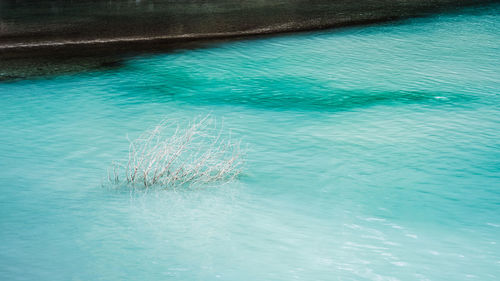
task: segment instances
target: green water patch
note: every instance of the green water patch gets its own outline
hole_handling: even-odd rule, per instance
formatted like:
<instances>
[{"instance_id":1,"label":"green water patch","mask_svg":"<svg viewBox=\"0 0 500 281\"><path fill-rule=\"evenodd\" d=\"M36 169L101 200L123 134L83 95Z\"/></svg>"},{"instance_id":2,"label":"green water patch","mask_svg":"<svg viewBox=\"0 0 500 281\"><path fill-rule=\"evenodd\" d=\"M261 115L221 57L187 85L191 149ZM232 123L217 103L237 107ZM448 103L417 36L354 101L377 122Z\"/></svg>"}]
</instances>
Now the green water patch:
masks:
<instances>
[{"instance_id":1,"label":"green water patch","mask_svg":"<svg viewBox=\"0 0 500 281\"><path fill-rule=\"evenodd\" d=\"M436 105L465 104L478 98L471 95L458 93L442 92L407 91L361 90L349 90L329 88L320 83L315 84L305 79L301 81L296 79L290 83L286 81L275 81L251 83L238 89L217 90L208 88L204 90L180 90L182 83L189 81L181 79L175 81L181 84L177 85L173 84L144 86L130 91L125 90L122 96L129 98L133 97L143 101L168 102L176 102L200 105L224 105L268 109L319 111L345 111L365 108L378 105L390 105L419 104Z\"/></svg>"}]
</instances>

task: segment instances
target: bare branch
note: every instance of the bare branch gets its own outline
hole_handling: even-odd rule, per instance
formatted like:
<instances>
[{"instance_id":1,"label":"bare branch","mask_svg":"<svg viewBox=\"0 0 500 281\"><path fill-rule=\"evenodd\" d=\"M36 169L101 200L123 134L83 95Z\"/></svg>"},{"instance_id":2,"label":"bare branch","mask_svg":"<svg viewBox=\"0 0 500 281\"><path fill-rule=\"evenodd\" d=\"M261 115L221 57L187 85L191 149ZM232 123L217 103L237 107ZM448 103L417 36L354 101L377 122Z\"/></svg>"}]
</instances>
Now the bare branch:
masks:
<instances>
[{"instance_id":1,"label":"bare branch","mask_svg":"<svg viewBox=\"0 0 500 281\"><path fill-rule=\"evenodd\" d=\"M217 128L215 121L206 116L189 124L183 131L178 125L174 127L165 120L151 130L145 133L135 140L130 141L128 157L124 164L114 163L112 168L113 176L108 175L108 180L116 184L124 184L147 188L153 186L158 186L166 188L176 188L182 186L215 182L229 181L233 179L239 174L242 163L241 159L240 142L234 143L230 139L224 140L225 135L222 128ZM168 134L169 130L174 133Z\"/></svg>"}]
</instances>

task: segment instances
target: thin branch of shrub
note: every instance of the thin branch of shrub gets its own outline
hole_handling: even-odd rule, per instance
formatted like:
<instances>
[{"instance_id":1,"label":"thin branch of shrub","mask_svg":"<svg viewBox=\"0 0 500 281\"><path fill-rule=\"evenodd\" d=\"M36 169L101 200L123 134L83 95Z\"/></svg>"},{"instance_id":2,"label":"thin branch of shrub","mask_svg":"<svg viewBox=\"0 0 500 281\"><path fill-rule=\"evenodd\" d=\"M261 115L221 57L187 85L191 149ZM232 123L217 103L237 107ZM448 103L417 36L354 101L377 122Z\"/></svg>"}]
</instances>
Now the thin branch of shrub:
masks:
<instances>
[{"instance_id":1,"label":"thin branch of shrub","mask_svg":"<svg viewBox=\"0 0 500 281\"><path fill-rule=\"evenodd\" d=\"M112 184L147 188L155 186L166 188L174 188L202 184L231 181L240 173L242 164L240 142L233 142L228 134L224 133L222 126L218 129L216 121L208 116L189 123L184 130L178 125L174 125L165 120L151 130L146 132L138 138L129 142L128 158L123 162L113 162L112 166L108 171L108 179ZM172 134L167 133L173 130Z\"/></svg>"}]
</instances>

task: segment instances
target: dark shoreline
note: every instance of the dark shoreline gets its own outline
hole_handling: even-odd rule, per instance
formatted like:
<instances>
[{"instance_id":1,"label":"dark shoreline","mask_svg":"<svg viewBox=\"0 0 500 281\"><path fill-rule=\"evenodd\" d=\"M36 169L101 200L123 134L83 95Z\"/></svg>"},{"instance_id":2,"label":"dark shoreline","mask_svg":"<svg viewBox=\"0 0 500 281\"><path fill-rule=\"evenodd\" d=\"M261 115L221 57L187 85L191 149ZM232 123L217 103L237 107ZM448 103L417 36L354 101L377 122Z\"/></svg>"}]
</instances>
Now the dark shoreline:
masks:
<instances>
[{"instance_id":1,"label":"dark shoreline","mask_svg":"<svg viewBox=\"0 0 500 281\"><path fill-rule=\"evenodd\" d=\"M292 17L290 22L266 26L259 28L234 31L187 33L176 34L172 33L144 36L135 36L132 31L130 36L118 37L86 38L85 32L68 35L64 40L56 38L65 34L56 34L52 37L31 32L20 33L14 36L5 33L5 28L0 29L0 71L0 81L9 81L51 75L84 71L92 69L119 67L122 60L130 56L204 47L221 42L251 38L260 38L273 35L336 28L342 28L394 22L414 17L424 17L433 15L437 13L454 13L468 7L499 3L500 1L451 1L430 0L426 5L414 6L414 1L398 1L406 4L402 6L390 7L381 11L369 11L363 14L325 20L325 14L314 14L304 21L297 21ZM381 0L372 1L381 5L389 1ZM367 9L358 5L356 9L362 11ZM110 29L114 28L112 24L104 28ZM324 4L327 0L316 0ZM237 28L239 26L231 26L226 29ZM266 13L265 18L273 16ZM217 28L224 30L224 26L219 26ZM408 10L399 10L405 6ZM288 11L288 7L280 8ZM1 4L7 0L0 0ZM429 6L430 1L435 4ZM23 22L22 18L16 21ZM336 0L330 1L338 4ZM295 0L302 3L302 0ZM4 15L0 20L4 20Z\"/></svg>"}]
</instances>

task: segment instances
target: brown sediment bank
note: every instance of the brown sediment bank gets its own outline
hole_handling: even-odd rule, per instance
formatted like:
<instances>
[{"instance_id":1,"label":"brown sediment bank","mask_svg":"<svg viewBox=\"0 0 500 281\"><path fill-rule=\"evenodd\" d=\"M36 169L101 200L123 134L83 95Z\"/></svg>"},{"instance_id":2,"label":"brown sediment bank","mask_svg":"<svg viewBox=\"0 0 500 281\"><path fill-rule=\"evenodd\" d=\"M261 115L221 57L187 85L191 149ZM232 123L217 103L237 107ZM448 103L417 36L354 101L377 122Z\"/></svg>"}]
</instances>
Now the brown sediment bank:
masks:
<instances>
[{"instance_id":1,"label":"brown sediment bank","mask_svg":"<svg viewBox=\"0 0 500 281\"><path fill-rule=\"evenodd\" d=\"M484 0L366 0L353 1L349 0L77 0L0 0L0 61L0 78L17 77L21 72L42 73L47 72L46 65L60 65L51 71L63 71L74 68L85 68L99 66L112 67L119 64L114 56L132 51L168 50L202 44L208 40L286 32L310 30L372 23L418 16L422 16L472 5L484 4L500 1ZM89 56L93 59L77 59Z\"/></svg>"}]
</instances>

